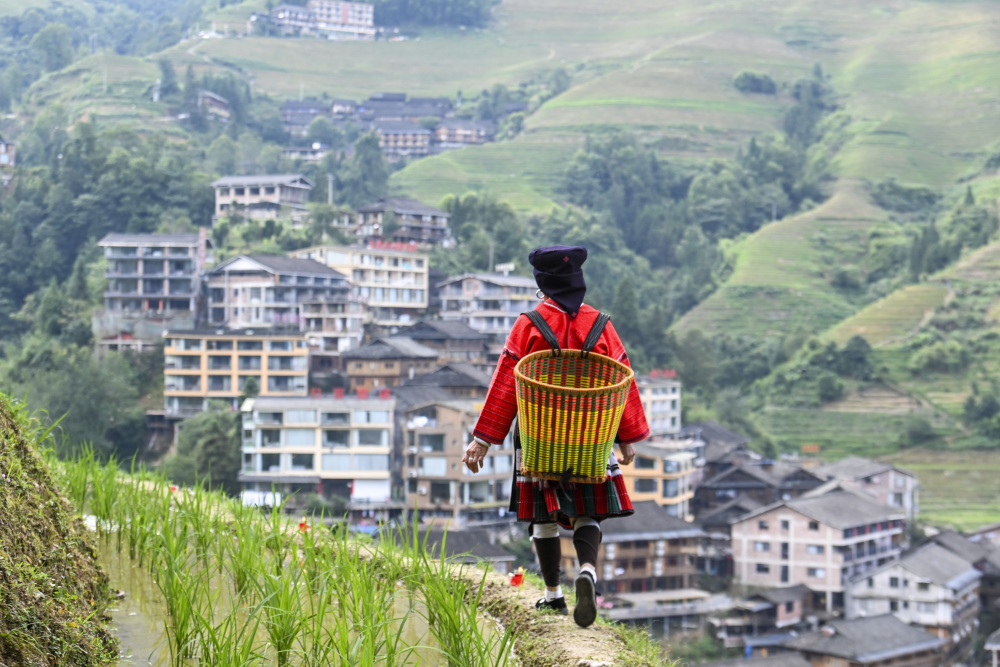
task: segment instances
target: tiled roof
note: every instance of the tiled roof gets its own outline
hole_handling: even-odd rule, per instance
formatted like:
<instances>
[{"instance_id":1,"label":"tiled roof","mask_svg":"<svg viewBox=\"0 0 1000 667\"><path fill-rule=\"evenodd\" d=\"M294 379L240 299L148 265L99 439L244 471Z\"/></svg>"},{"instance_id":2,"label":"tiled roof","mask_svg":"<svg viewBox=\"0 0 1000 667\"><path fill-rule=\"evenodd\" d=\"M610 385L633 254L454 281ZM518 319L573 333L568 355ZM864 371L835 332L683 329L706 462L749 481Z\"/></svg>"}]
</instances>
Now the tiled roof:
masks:
<instances>
[{"instance_id":1,"label":"tiled roof","mask_svg":"<svg viewBox=\"0 0 1000 667\"><path fill-rule=\"evenodd\" d=\"M698 436L708 444L728 445L730 449L747 445L749 442L749 438L743 434L737 433L726 428L714 421L705 421L690 424L681 430L681 435L689 435Z\"/></svg>"},{"instance_id":2,"label":"tiled roof","mask_svg":"<svg viewBox=\"0 0 1000 667\"><path fill-rule=\"evenodd\" d=\"M822 496L809 498L803 497L788 501L780 501L761 508L739 519L742 522L780 507L784 506L833 528L840 529L890 520L904 518L904 514L852 493L844 491L836 491Z\"/></svg>"},{"instance_id":3,"label":"tiled roof","mask_svg":"<svg viewBox=\"0 0 1000 667\"><path fill-rule=\"evenodd\" d=\"M477 386L484 389L489 387L491 380L490 376L469 364L454 362L442 366L430 373L418 375L404 383L405 386L422 386L459 387Z\"/></svg>"},{"instance_id":4,"label":"tiled roof","mask_svg":"<svg viewBox=\"0 0 1000 667\"><path fill-rule=\"evenodd\" d=\"M982 576L973 566L973 564L938 544L929 543L908 553L900 559L900 565L918 577L939 585L957 589L961 588Z\"/></svg>"},{"instance_id":5,"label":"tiled roof","mask_svg":"<svg viewBox=\"0 0 1000 667\"><path fill-rule=\"evenodd\" d=\"M811 667L811 663L804 658L799 652L780 652L775 654L763 657L743 658L734 659L730 660L701 663L698 667Z\"/></svg>"},{"instance_id":6,"label":"tiled roof","mask_svg":"<svg viewBox=\"0 0 1000 667\"><path fill-rule=\"evenodd\" d=\"M345 359L367 359L371 360L384 359L414 358L423 359L438 358L438 352L411 339L402 337L389 337L387 338L380 338L358 348L343 352L341 356Z\"/></svg>"},{"instance_id":7,"label":"tiled roof","mask_svg":"<svg viewBox=\"0 0 1000 667\"><path fill-rule=\"evenodd\" d=\"M652 501L642 501L633 504L635 512L632 516L612 519L602 522L601 529L604 543L657 539L673 539L685 537L703 537L704 533L699 526L670 515L665 508Z\"/></svg>"},{"instance_id":8,"label":"tiled roof","mask_svg":"<svg viewBox=\"0 0 1000 667\"><path fill-rule=\"evenodd\" d=\"M244 258L248 259L259 264L266 269L279 274L286 273L296 273L345 278L343 274L321 263L311 259L305 259L276 255L265 255L251 254L237 256L217 266L212 270L211 275L220 275L224 273L226 267Z\"/></svg>"},{"instance_id":9,"label":"tiled roof","mask_svg":"<svg viewBox=\"0 0 1000 667\"><path fill-rule=\"evenodd\" d=\"M311 188L314 184L307 178L300 174L281 174L277 175L261 175L231 176L223 177L211 183L212 187L242 186L263 185L293 184L297 181L302 181Z\"/></svg>"},{"instance_id":10,"label":"tiled roof","mask_svg":"<svg viewBox=\"0 0 1000 667\"><path fill-rule=\"evenodd\" d=\"M120 244L181 246L190 246L197 245L199 241L199 234L141 234L109 233L98 242L99 246Z\"/></svg>"},{"instance_id":11,"label":"tiled roof","mask_svg":"<svg viewBox=\"0 0 1000 667\"><path fill-rule=\"evenodd\" d=\"M875 475L895 468L890 464L881 462L871 459L854 456L850 456L836 462L817 467L814 472L825 477L856 480Z\"/></svg>"},{"instance_id":12,"label":"tiled roof","mask_svg":"<svg viewBox=\"0 0 1000 667\"><path fill-rule=\"evenodd\" d=\"M360 213L372 213L383 212L391 210L398 214L411 215L431 215L439 217L443 216L447 217L448 213L412 198L388 197L366 205L361 206L356 210Z\"/></svg>"},{"instance_id":13,"label":"tiled roof","mask_svg":"<svg viewBox=\"0 0 1000 667\"><path fill-rule=\"evenodd\" d=\"M429 319L420 321L408 327L399 330L399 335L429 340L467 339L486 340L488 335L473 329L463 322L458 320L449 320Z\"/></svg>"},{"instance_id":14,"label":"tiled roof","mask_svg":"<svg viewBox=\"0 0 1000 667\"><path fill-rule=\"evenodd\" d=\"M489 538L489 532L485 530L459 530L446 532L440 531L421 532L420 536L422 540L426 533L428 553L432 556L440 554L442 541L444 545L444 552L450 558L454 558L464 555L470 555L478 559L493 561L512 561L516 560L516 556L499 544L491 544Z\"/></svg>"},{"instance_id":15,"label":"tiled roof","mask_svg":"<svg viewBox=\"0 0 1000 667\"><path fill-rule=\"evenodd\" d=\"M850 620L837 620L829 623L825 631L813 632L788 640L784 643L785 647L811 653L841 657L864 664L882 661L916 652L940 648L946 642L917 627L908 625L891 614Z\"/></svg>"},{"instance_id":16,"label":"tiled roof","mask_svg":"<svg viewBox=\"0 0 1000 667\"><path fill-rule=\"evenodd\" d=\"M438 287L464 280L468 278L474 278L484 282L490 283L502 286L537 288L537 283L533 278L515 275L491 274L468 273L445 280L438 283Z\"/></svg>"},{"instance_id":17,"label":"tiled roof","mask_svg":"<svg viewBox=\"0 0 1000 667\"><path fill-rule=\"evenodd\" d=\"M797 585L778 588L768 589L757 592L753 597L758 597L766 600L776 605L803 599L810 593L810 589L802 583Z\"/></svg>"},{"instance_id":18,"label":"tiled roof","mask_svg":"<svg viewBox=\"0 0 1000 667\"><path fill-rule=\"evenodd\" d=\"M987 559L991 550L987 548L984 544L971 542L963 536L952 530L946 530L932 537L930 541L937 544L965 560L966 562L974 564Z\"/></svg>"}]
</instances>

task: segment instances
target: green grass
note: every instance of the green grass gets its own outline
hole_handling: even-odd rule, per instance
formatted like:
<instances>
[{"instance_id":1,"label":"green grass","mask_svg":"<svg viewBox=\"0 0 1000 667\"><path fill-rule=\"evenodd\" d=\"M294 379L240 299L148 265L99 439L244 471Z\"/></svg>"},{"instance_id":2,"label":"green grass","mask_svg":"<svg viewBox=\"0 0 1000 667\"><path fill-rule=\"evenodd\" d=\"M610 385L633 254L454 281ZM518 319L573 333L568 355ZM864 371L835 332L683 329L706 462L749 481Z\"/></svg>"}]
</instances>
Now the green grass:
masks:
<instances>
[{"instance_id":1,"label":"green grass","mask_svg":"<svg viewBox=\"0 0 1000 667\"><path fill-rule=\"evenodd\" d=\"M873 346L890 345L899 342L917 329L926 316L943 303L948 291L944 285L939 283L929 283L909 286L895 292L851 316L835 327L827 334L841 346L855 335L861 335Z\"/></svg>"},{"instance_id":2,"label":"green grass","mask_svg":"<svg viewBox=\"0 0 1000 667\"><path fill-rule=\"evenodd\" d=\"M869 413L854 413L801 409L771 408L755 414L754 423L778 445L781 451L799 451L802 445L820 445L820 457L835 459L850 455L869 457L883 456L897 452L897 439L910 417L906 415L892 415Z\"/></svg>"}]
</instances>

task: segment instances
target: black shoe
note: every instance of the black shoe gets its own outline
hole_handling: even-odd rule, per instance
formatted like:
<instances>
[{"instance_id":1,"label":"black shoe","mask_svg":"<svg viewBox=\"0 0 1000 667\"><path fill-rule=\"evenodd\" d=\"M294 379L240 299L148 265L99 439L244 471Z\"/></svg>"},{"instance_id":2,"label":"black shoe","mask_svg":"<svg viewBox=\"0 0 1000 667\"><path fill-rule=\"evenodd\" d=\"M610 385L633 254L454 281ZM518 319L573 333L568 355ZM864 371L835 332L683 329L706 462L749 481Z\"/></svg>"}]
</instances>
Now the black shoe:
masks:
<instances>
[{"instance_id":1,"label":"black shoe","mask_svg":"<svg viewBox=\"0 0 1000 667\"><path fill-rule=\"evenodd\" d=\"M579 574L575 581L575 589L577 601L574 611L574 619L577 625L582 628L586 628L593 624L596 619L597 613L595 580L588 572L584 571Z\"/></svg>"},{"instance_id":2,"label":"black shoe","mask_svg":"<svg viewBox=\"0 0 1000 667\"><path fill-rule=\"evenodd\" d=\"M553 600L546 600L544 597L537 601L535 605L536 609L541 610L549 610L564 615L568 615L568 608L564 598L560 597Z\"/></svg>"}]
</instances>

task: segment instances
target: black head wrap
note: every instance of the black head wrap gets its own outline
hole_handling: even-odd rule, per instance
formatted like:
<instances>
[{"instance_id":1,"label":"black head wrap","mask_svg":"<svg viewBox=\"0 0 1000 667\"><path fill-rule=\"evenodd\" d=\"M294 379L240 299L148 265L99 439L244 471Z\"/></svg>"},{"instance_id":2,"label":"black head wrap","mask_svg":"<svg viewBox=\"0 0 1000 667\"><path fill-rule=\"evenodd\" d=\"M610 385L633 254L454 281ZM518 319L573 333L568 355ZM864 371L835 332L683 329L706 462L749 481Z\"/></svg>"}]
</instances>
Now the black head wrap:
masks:
<instances>
[{"instance_id":1,"label":"black head wrap","mask_svg":"<svg viewBox=\"0 0 1000 667\"><path fill-rule=\"evenodd\" d=\"M531 251L529 261L534 268L534 276L539 287L544 294L551 298L570 314L570 318L576 318L583 301L586 290L582 267L588 256L586 248L573 246L548 246Z\"/></svg>"}]
</instances>

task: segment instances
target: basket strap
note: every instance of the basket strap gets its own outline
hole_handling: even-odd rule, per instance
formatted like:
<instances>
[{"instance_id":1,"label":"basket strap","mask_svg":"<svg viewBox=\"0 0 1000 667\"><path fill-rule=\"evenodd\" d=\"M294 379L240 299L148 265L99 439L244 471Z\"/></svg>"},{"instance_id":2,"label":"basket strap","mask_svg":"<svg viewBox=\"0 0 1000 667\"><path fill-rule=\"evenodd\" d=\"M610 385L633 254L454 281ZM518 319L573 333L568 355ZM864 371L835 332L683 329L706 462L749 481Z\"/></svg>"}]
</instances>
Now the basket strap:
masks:
<instances>
[{"instance_id":1,"label":"basket strap","mask_svg":"<svg viewBox=\"0 0 1000 667\"><path fill-rule=\"evenodd\" d=\"M600 338L606 326L610 320L610 315L601 312L596 319L583 344L583 351L588 353L593 350Z\"/></svg>"},{"instance_id":2,"label":"basket strap","mask_svg":"<svg viewBox=\"0 0 1000 667\"><path fill-rule=\"evenodd\" d=\"M560 347L559 342L555 334L542 315L536 310L531 310L523 313L538 329L546 341L556 353L560 351Z\"/></svg>"}]
</instances>

